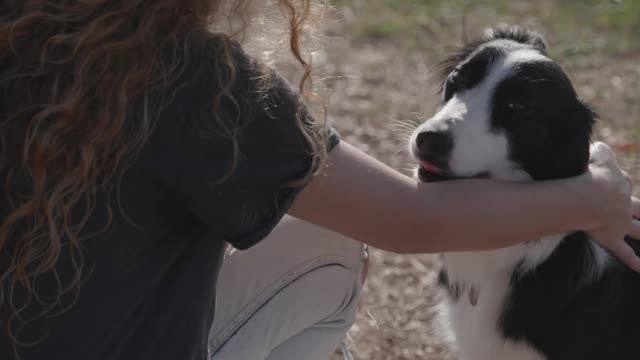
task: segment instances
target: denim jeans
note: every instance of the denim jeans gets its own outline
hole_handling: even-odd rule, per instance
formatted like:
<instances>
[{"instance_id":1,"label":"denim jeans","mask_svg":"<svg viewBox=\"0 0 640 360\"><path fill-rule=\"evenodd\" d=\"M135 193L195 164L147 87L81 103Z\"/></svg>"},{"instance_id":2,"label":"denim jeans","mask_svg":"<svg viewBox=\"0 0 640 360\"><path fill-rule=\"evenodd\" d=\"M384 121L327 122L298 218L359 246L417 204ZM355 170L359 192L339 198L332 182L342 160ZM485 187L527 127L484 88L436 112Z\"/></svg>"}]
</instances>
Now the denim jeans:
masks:
<instances>
[{"instance_id":1,"label":"denim jeans","mask_svg":"<svg viewBox=\"0 0 640 360\"><path fill-rule=\"evenodd\" d=\"M361 243L287 215L271 234L257 245L246 251L235 251L225 258L218 283L215 319L210 333L209 346L210 360L327 360L335 350L353 322L362 286L364 268L366 263L366 249Z\"/></svg>"}]
</instances>

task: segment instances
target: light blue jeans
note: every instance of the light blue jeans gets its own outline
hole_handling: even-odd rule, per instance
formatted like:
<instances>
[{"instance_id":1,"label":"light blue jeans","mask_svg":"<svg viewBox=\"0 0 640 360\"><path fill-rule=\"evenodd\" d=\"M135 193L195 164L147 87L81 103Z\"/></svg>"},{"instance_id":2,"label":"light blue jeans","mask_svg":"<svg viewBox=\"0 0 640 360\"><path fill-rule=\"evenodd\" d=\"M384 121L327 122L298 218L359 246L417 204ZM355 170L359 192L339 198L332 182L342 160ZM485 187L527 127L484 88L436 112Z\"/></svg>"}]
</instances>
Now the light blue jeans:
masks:
<instances>
[{"instance_id":1,"label":"light blue jeans","mask_svg":"<svg viewBox=\"0 0 640 360\"><path fill-rule=\"evenodd\" d=\"M246 251L235 251L225 258L218 281L216 312L209 339L209 352L211 360L328 360L354 321L357 305L365 275L367 259L365 246L348 238L292 217L286 215L273 232L257 245Z\"/></svg>"}]
</instances>

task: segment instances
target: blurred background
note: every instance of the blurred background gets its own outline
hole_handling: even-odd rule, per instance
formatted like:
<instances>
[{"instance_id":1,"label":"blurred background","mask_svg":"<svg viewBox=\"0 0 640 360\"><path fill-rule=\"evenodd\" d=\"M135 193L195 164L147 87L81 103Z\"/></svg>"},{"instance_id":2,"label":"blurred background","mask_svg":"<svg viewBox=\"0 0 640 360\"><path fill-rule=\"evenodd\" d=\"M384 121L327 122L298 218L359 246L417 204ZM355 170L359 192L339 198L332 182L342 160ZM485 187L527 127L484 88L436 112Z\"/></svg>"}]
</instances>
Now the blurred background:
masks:
<instances>
[{"instance_id":1,"label":"blurred background","mask_svg":"<svg viewBox=\"0 0 640 360\"><path fill-rule=\"evenodd\" d=\"M323 24L324 46L314 54L315 68L326 92L329 119L347 141L399 170L406 171L412 165L404 151L408 126L432 116L439 97L429 80L430 68L445 57L466 36L472 38L480 35L485 28L501 23L516 24L541 32L548 42L550 54L569 74L579 94L595 107L601 118L596 136L614 147L624 168L640 180L640 0L599 1L593 0L478 1L382 0L334 0L335 10ZM437 299L436 278L437 258L433 256L401 256L373 250L370 273L356 324L350 333L349 344L356 360L455 359L436 331L434 316ZM342 359L338 352L333 359Z\"/></svg>"}]
</instances>

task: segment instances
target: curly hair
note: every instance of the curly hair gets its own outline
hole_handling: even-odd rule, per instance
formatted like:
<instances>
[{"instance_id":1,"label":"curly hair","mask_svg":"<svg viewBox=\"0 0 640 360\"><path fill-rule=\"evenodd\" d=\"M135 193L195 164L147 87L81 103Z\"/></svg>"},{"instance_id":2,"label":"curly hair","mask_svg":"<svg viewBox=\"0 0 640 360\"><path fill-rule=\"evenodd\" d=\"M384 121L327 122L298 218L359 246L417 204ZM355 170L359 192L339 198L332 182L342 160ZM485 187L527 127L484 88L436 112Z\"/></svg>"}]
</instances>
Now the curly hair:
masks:
<instances>
[{"instance_id":1,"label":"curly hair","mask_svg":"<svg viewBox=\"0 0 640 360\"><path fill-rule=\"evenodd\" d=\"M63 295L76 299L83 277L82 230L90 215L89 210L80 216L72 210L79 206L91 210L96 206L96 194L145 143L153 129L154 119L171 96L163 97L165 103L148 103L149 95L155 91L174 88L189 60L184 49L192 34L209 30L230 14L240 15L242 32L249 22L249 0L222 1L208 0L5 0L0 3L0 177L4 180L0 196L0 307L10 307L10 317L5 324L13 341L18 343L12 322L24 324L28 320L20 316L28 306L41 305L40 317L60 305ZM307 96L312 66L303 57L300 46L304 25L312 15L310 0L274 0L287 20L290 51L302 66L303 73L299 88ZM230 103L239 104L229 89L234 81L235 65L231 55L229 34L215 33L224 45L213 63L220 64L220 91L210 100L214 115L217 106ZM322 133L305 126L298 118L298 124L314 153L315 170L319 168L326 155ZM55 267L64 251L70 259L76 274L70 281L61 281ZM233 139L236 164L238 151L233 125L222 118L215 118L215 128ZM36 282L44 276L53 276L56 296L40 296ZM131 109L135 103L144 104L143 116L131 121ZM15 294L19 289L26 294L26 303L16 303ZM308 173L302 181L314 174Z\"/></svg>"}]
</instances>

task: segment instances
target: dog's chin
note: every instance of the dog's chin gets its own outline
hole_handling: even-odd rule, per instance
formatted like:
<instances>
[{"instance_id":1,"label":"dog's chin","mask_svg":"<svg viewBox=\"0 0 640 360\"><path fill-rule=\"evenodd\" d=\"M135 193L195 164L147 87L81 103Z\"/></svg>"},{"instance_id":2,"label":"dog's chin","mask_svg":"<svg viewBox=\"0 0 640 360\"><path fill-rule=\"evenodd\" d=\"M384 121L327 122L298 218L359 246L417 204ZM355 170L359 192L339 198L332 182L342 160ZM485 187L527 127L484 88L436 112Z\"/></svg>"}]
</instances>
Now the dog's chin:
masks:
<instances>
[{"instance_id":1,"label":"dog's chin","mask_svg":"<svg viewBox=\"0 0 640 360\"><path fill-rule=\"evenodd\" d=\"M459 176L451 172L432 172L420 166L417 172L417 178L422 182L429 183L446 181L462 179L487 179L491 177L489 172L483 172L470 176Z\"/></svg>"}]
</instances>

